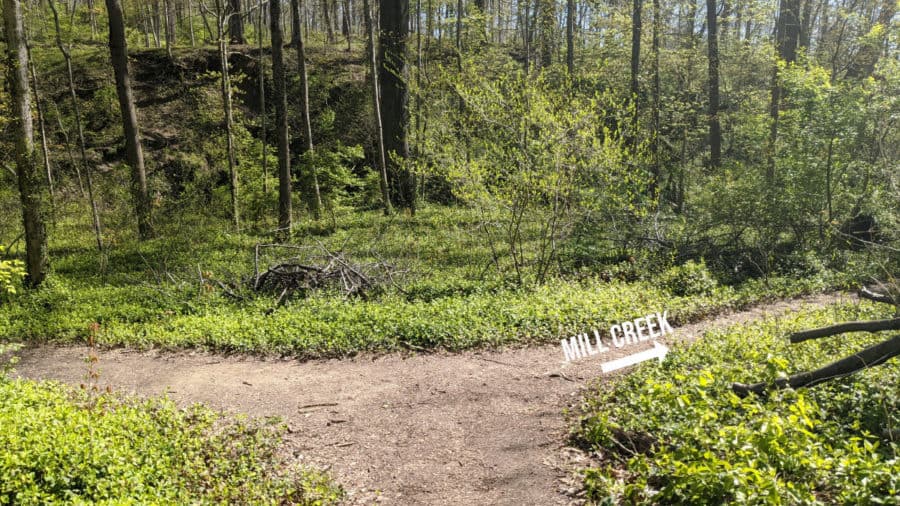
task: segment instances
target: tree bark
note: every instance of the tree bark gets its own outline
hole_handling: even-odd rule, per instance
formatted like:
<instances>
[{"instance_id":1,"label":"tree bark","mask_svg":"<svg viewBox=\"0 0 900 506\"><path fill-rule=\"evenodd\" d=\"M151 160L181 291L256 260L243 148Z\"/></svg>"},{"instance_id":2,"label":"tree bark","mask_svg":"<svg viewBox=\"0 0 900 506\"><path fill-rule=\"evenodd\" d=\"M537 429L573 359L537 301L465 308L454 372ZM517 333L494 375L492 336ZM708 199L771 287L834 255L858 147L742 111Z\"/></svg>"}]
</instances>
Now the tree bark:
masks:
<instances>
[{"instance_id":1,"label":"tree bark","mask_svg":"<svg viewBox=\"0 0 900 506\"><path fill-rule=\"evenodd\" d=\"M229 18L229 35L231 44L246 44L244 33L242 6L241 0L229 0L230 10L231 15Z\"/></svg>"},{"instance_id":2,"label":"tree bark","mask_svg":"<svg viewBox=\"0 0 900 506\"><path fill-rule=\"evenodd\" d=\"M128 67L126 38L124 17L120 0L106 0L107 9L109 14L109 44L124 130L127 160L132 170L132 179L131 188L138 225L139 238L143 241L153 236L150 202L136 110L134 104Z\"/></svg>"},{"instance_id":3,"label":"tree bark","mask_svg":"<svg viewBox=\"0 0 900 506\"><path fill-rule=\"evenodd\" d=\"M547 68L551 66L553 61L554 31L556 25L556 0L538 0L539 8L537 15L538 16L540 35L540 63L542 68Z\"/></svg>"},{"instance_id":4,"label":"tree bark","mask_svg":"<svg viewBox=\"0 0 900 506\"><path fill-rule=\"evenodd\" d=\"M779 58L787 63L793 63L796 59L797 45L799 41L800 27L799 14L800 0L782 0L776 27L776 44ZM773 73L770 109L771 122L769 139L768 160L766 171L766 180L770 186L774 183L776 168L777 142L779 118L783 90L780 81L777 61Z\"/></svg>"},{"instance_id":5,"label":"tree bark","mask_svg":"<svg viewBox=\"0 0 900 506\"><path fill-rule=\"evenodd\" d=\"M718 114L719 110L719 61L717 19L717 0L707 0L708 49L708 85L709 101L708 118L710 153L710 169L718 169L721 164L721 132Z\"/></svg>"},{"instance_id":6,"label":"tree bark","mask_svg":"<svg viewBox=\"0 0 900 506\"><path fill-rule=\"evenodd\" d=\"M267 118L266 105L265 82L265 56L263 50L263 29L264 23L263 4L263 0L258 0L257 36L258 50L258 84L260 100L260 130L261 152L261 168L263 179L263 190L266 196L269 192L269 184L267 142Z\"/></svg>"},{"instance_id":7,"label":"tree bark","mask_svg":"<svg viewBox=\"0 0 900 506\"><path fill-rule=\"evenodd\" d=\"M383 211L386 216L392 214L392 207L390 196L388 179L383 125L381 115L380 97L378 81L378 70L373 22L370 8L369 0L365 0L363 5L365 12L364 18L367 32L372 87L376 133L376 139L379 161L378 165L380 190L382 195Z\"/></svg>"},{"instance_id":8,"label":"tree bark","mask_svg":"<svg viewBox=\"0 0 900 506\"><path fill-rule=\"evenodd\" d=\"M407 43L409 35L409 6L407 0L386 0L381 4L380 17L380 65L378 75L382 105L381 114L383 124L385 149L388 155L387 165L389 173L397 184L399 190L398 195L401 206L407 208L411 214L415 213L416 182L411 172L402 163L409 158L408 132L410 121L408 83Z\"/></svg>"},{"instance_id":9,"label":"tree bark","mask_svg":"<svg viewBox=\"0 0 900 506\"><path fill-rule=\"evenodd\" d=\"M281 26L281 6L279 1L272 1L269 8L270 12L270 24L274 93L274 102L276 121L278 156L279 172L279 234L286 237L290 235L292 224L291 177L290 162L285 73L283 59L283 36Z\"/></svg>"},{"instance_id":10,"label":"tree bark","mask_svg":"<svg viewBox=\"0 0 900 506\"><path fill-rule=\"evenodd\" d=\"M15 138L15 156L26 244L26 286L37 287L43 282L46 276L49 263L46 227L45 223L48 201L47 187L34 158L33 126L31 106L31 96L28 75L28 54L25 35L23 10L19 0L3 0L3 12L7 59L7 80L13 112L12 124Z\"/></svg>"}]
</instances>

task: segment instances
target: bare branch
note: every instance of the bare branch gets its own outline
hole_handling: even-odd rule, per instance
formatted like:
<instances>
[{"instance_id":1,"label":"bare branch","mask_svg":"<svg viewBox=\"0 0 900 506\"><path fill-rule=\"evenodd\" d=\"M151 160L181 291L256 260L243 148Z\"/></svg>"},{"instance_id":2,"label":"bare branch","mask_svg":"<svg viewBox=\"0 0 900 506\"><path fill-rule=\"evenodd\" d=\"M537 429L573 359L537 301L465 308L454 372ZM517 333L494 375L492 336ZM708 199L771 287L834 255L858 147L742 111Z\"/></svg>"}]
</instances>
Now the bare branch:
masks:
<instances>
[{"instance_id":1,"label":"bare branch","mask_svg":"<svg viewBox=\"0 0 900 506\"><path fill-rule=\"evenodd\" d=\"M870 290L866 287L862 287L858 292L858 296L861 298L878 302L890 304L896 304L897 302L889 295L881 293L874 292Z\"/></svg>"},{"instance_id":2,"label":"bare branch","mask_svg":"<svg viewBox=\"0 0 900 506\"><path fill-rule=\"evenodd\" d=\"M809 387L835 379L847 376L861 370L879 365L900 354L900 334L869 347L855 354L832 363L816 370L798 373L786 378L777 379L773 383L761 382L752 384L732 383L732 389L737 395L744 397L752 392L761 395L771 388L779 389L788 387L795 388Z\"/></svg>"},{"instance_id":3,"label":"bare branch","mask_svg":"<svg viewBox=\"0 0 900 506\"><path fill-rule=\"evenodd\" d=\"M790 336L790 343L798 343L809 340L850 332L874 332L888 330L896 330L900 329L900 318L894 318L885 320L863 321L847 322L835 325L793 333Z\"/></svg>"}]
</instances>

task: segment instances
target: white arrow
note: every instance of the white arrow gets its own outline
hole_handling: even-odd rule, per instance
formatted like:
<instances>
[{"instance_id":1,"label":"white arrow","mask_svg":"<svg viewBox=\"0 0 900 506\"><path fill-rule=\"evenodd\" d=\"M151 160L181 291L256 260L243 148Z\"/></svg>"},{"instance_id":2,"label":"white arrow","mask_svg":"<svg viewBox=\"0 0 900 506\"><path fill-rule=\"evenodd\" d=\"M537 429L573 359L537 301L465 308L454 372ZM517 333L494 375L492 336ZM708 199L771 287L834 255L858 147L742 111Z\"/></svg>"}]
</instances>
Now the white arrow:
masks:
<instances>
[{"instance_id":1,"label":"white arrow","mask_svg":"<svg viewBox=\"0 0 900 506\"><path fill-rule=\"evenodd\" d=\"M658 342L654 341L654 348L636 353L625 357L601 364L601 372L607 373L639 363L650 359L657 358L662 362L669 350L666 346Z\"/></svg>"}]
</instances>

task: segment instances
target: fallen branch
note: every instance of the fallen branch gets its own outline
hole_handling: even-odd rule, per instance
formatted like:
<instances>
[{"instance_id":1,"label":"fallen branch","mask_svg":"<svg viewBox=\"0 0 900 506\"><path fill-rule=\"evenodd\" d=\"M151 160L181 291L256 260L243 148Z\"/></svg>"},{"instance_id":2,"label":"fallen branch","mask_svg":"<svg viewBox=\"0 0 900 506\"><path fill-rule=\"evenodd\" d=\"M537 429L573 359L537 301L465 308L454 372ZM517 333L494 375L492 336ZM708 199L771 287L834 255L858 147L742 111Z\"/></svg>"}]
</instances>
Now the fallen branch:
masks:
<instances>
[{"instance_id":1,"label":"fallen branch","mask_svg":"<svg viewBox=\"0 0 900 506\"><path fill-rule=\"evenodd\" d=\"M894 318L893 319L866 321L860 321L848 322L820 328L797 332L790 335L790 343L799 343L805 341L839 334L849 332L873 332L889 330L900 330L900 318Z\"/></svg>"},{"instance_id":2,"label":"fallen branch","mask_svg":"<svg viewBox=\"0 0 900 506\"><path fill-rule=\"evenodd\" d=\"M798 373L786 378L777 379L772 383L762 382L751 384L733 383L732 388L737 395L744 397L752 392L761 395L771 388L780 389L790 387L795 389L805 387L809 387L838 378L847 376L861 370L879 365L900 354L900 333L892 338L871 346L855 354L832 363L816 370Z\"/></svg>"},{"instance_id":3,"label":"fallen branch","mask_svg":"<svg viewBox=\"0 0 900 506\"><path fill-rule=\"evenodd\" d=\"M897 304L893 297L887 294L878 293L870 290L866 287L862 287L858 292L858 296L861 298L878 302L890 304Z\"/></svg>"}]
</instances>

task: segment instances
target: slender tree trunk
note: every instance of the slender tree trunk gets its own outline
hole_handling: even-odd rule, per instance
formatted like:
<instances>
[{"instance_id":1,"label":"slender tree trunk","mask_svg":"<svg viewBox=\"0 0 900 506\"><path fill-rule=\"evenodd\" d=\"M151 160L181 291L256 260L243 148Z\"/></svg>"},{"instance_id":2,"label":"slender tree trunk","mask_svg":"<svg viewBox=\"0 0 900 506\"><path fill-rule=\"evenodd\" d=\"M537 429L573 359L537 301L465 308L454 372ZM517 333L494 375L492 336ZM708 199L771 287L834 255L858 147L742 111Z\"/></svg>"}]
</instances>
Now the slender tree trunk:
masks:
<instances>
[{"instance_id":1,"label":"slender tree trunk","mask_svg":"<svg viewBox=\"0 0 900 506\"><path fill-rule=\"evenodd\" d=\"M567 0L566 29L567 55L567 69L570 76L574 74L574 30L576 11L575 0Z\"/></svg>"},{"instance_id":2,"label":"slender tree trunk","mask_svg":"<svg viewBox=\"0 0 900 506\"><path fill-rule=\"evenodd\" d=\"M335 43L335 37L332 22L329 3L328 0L321 0L322 8L323 12L324 20L327 36L327 41L330 45Z\"/></svg>"},{"instance_id":3,"label":"slender tree trunk","mask_svg":"<svg viewBox=\"0 0 900 506\"><path fill-rule=\"evenodd\" d=\"M28 75L28 56L24 26L24 14L19 0L3 0L3 12L7 59L7 80L13 112L12 125L15 138L15 155L17 176L22 208L26 247L26 263L27 275L25 281L27 286L36 287L42 283L46 277L49 261L45 220L48 204L47 188L34 159L33 129L30 91Z\"/></svg>"},{"instance_id":4,"label":"slender tree trunk","mask_svg":"<svg viewBox=\"0 0 900 506\"><path fill-rule=\"evenodd\" d=\"M186 0L188 11L188 16L187 21L189 29L190 39L192 48L196 47L196 43L194 27L193 22L193 12L192 8L193 0Z\"/></svg>"},{"instance_id":5,"label":"slender tree trunk","mask_svg":"<svg viewBox=\"0 0 900 506\"><path fill-rule=\"evenodd\" d=\"M53 13L57 45L66 63L69 91L74 113L79 144L81 163L84 168L86 178L89 203L91 208L92 222L97 247L99 252L103 252L102 228L92 180L92 169L87 157L86 149L79 104L75 87L75 81L71 58L70 48L65 46L62 41L58 12L53 2L48 2Z\"/></svg>"},{"instance_id":6,"label":"slender tree trunk","mask_svg":"<svg viewBox=\"0 0 900 506\"><path fill-rule=\"evenodd\" d=\"M267 151L267 120L265 86L265 56L263 50L263 28L264 24L263 7L263 0L258 0L258 6L257 33L259 74L258 78L259 84L260 108L260 129L261 151L262 157L261 164L263 179L263 186L264 194L268 196L269 190L269 177L267 164L268 160Z\"/></svg>"},{"instance_id":7,"label":"slender tree trunk","mask_svg":"<svg viewBox=\"0 0 900 506\"><path fill-rule=\"evenodd\" d=\"M386 0L381 4L380 17L380 56L379 79L382 104L381 114L383 123L389 171L398 183L401 205L409 210L411 214L415 214L415 179L404 163L409 157L408 132L410 120L409 108L408 83L407 41L409 34L409 6L407 0Z\"/></svg>"},{"instance_id":8,"label":"slender tree trunk","mask_svg":"<svg viewBox=\"0 0 900 506\"><path fill-rule=\"evenodd\" d=\"M309 93L308 74L304 43L302 35L298 30L296 38L296 44L299 72L301 83L301 111L306 142L304 151L308 153L310 164L309 168L311 172L313 196L311 204L314 217L317 221L321 216L322 202L317 173L316 162L314 155L314 148L309 99ZM299 16L300 8L294 8L294 4L299 4L298 0L292 0L292 23L299 27L300 23Z\"/></svg>"},{"instance_id":9,"label":"slender tree trunk","mask_svg":"<svg viewBox=\"0 0 900 506\"><path fill-rule=\"evenodd\" d=\"M708 49L708 82L709 104L708 117L710 152L709 168L718 169L721 164L721 132L718 114L719 110L719 60L717 24L717 0L707 0Z\"/></svg>"},{"instance_id":10,"label":"slender tree trunk","mask_svg":"<svg viewBox=\"0 0 900 506\"><path fill-rule=\"evenodd\" d=\"M639 82L640 60L641 35L642 29L642 8L643 0L633 0L632 19L631 67L631 83L630 88L633 105L632 132L631 136L632 140L636 140L637 134L637 126L640 110L640 87Z\"/></svg>"},{"instance_id":11,"label":"slender tree trunk","mask_svg":"<svg viewBox=\"0 0 900 506\"><path fill-rule=\"evenodd\" d=\"M373 21L370 7L369 0L364 0L363 8L365 12L364 17L368 42L371 76L376 132L376 140L379 159L378 168L380 175L379 179L384 215L392 215L392 208L389 189L387 169L387 158L384 139L384 132L381 111L376 50Z\"/></svg>"},{"instance_id":12,"label":"slender tree trunk","mask_svg":"<svg viewBox=\"0 0 900 506\"><path fill-rule=\"evenodd\" d=\"M270 25L274 91L275 95L274 102L276 122L279 168L279 234L286 237L290 235L292 224L291 178L289 144L289 134L287 116L287 108L285 74L283 59L283 38L281 24L281 6L278 0L270 2Z\"/></svg>"},{"instance_id":13,"label":"slender tree trunk","mask_svg":"<svg viewBox=\"0 0 900 506\"><path fill-rule=\"evenodd\" d=\"M172 58L172 46L174 42L174 28L172 16L171 0L164 0L163 9L164 7L164 32L167 54L170 59Z\"/></svg>"},{"instance_id":14,"label":"slender tree trunk","mask_svg":"<svg viewBox=\"0 0 900 506\"><path fill-rule=\"evenodd\" d=\"M662 25L660 7L660 0L653 0L653 27L652 42L653 64L653 115L652 119L653 125L652 149L653 163L652 169L653 179L651 186L653 194L658 190L661 178L660 145L660 61L660 33Z\"/></svg>"},{"instance_id":15,"label":"slender tree trunk","mask_svg":"<svg viewBox=\"0 0 900 506\"><path fill-rule=\"evenodd\" d=\"M231 207L232 222L235 232L240 232L239 185L234 144L233 108L232 101L227 41L225 34L225 25L230 19L239 15L236 11L226 14L217 22L219 49L219 55L221 63L221 92L223 103L226 138L227 157L230 183Z\"/></svg>"},{"instance_id":16,"label":"slender tree trunk","mask_svg":"<svg viewBox=\"0 0 900 506\"><path fill-rule=\"evenodd\" d=\"M38 120L41 139L41 143L42 161L43 163L52 204L55 197L54 183L47 142L46 128L40 94L38 78L34 62L29 49L29 60L35 106Z\"/></svg>"}]
</instances>

